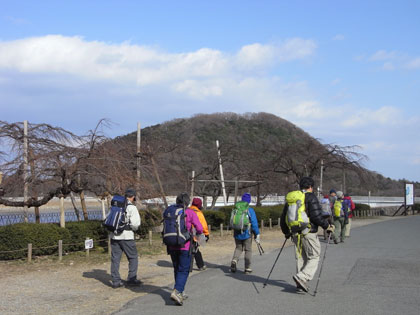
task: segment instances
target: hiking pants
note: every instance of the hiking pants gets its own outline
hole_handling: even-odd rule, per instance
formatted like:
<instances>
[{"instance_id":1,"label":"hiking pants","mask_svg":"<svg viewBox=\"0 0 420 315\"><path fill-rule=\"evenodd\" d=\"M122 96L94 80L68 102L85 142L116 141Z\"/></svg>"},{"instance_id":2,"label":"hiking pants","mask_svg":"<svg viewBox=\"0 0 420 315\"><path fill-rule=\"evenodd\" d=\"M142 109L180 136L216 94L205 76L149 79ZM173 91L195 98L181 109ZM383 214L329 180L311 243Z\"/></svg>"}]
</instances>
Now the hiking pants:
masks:
<instances>
[{"instance_id":1,"label":"hiking pants","mask_svg":"<svg viewBox=\"0 0 420 315\"><path fill-rule=\"evenodd\" d=\"M300 235L300 241L297 233L292 236L292 240L295 245L295 252L297 272L297 276L304 281L308 281L312 280L317 270L321 252L321 246L318 237L317 233L308 233L305 235Z\"/></svg>"},{"instance_id":2,"label":"hiking pants","mask_svg":"<svg viewBox=\"0 0 420 315\"><path fill-rule=\"evenodd\" d=\"M340 241L344 241L346 229L346 225L344 224L345 220L345 218L343 217L335 217L334 219L335 233L335 237L337 241L340 239L342 240Z\"/></svg>"},{"instance_id":3,"label":"hiking pants","mask_svg":"<svg viewBox=\"0 0 420 315\"><path fill-rule=\"evenodd\" d=\"M135 242L134 240L117 240L111 239L111 272L112 282L115 284L120 282L121 280L119 269L122 253L124 252L126 256L129 263L128 281L137 280L138 258L138 254Z\"/></svg>"},{"instance_id":4,"label":"hiking pants","mask_svg":"<svg viewBox=\"0 0 420 315\"><path fill-rule=\"evenodd\" d=\"M236 264L239 260L240 256L244 250L245 252L245 269L246 269L251 267L252 247L252 239L251 237L245 240L239 240L235 239L235 242L236 246L232 260L232 261L236 261Z\"/></svg>"},{"instance_id":5,"label":"hiking pants","mask_svg":"<svg viewBox=\"0 0 420 315\"><path fill-rule=\"evenodd\" d=\"M174 271L174 275L175 283L174 287L177 291L182 293L184 291L187 280L189 275L189 271L191 260L191 255L188 250L169 250L169 254L170 254L173 265Z\"/></svg>"},{"instance_id":6,"label":"hiking pants","mask_svg":"<svg viewBox=\"0 0 420 315\"><path fill-rule=\"evenodd\" d=\"M352 218L348 218L348 224L345 225L345 236L348 237L350 236L350 232L351 226Z\"/></svg>"},{"instance_id":7,"label":"hiking pants","mask_svg":"<svg viewBox=\"0 0 420 315\"><path fill-rule=\"evenodd\" d=\"M204 263L201 252L200 251L198 247L197 250L195 254L194 255L195 261L197 265L198 268L202 268L204 265Z\"/></svg>"}]
</instances>

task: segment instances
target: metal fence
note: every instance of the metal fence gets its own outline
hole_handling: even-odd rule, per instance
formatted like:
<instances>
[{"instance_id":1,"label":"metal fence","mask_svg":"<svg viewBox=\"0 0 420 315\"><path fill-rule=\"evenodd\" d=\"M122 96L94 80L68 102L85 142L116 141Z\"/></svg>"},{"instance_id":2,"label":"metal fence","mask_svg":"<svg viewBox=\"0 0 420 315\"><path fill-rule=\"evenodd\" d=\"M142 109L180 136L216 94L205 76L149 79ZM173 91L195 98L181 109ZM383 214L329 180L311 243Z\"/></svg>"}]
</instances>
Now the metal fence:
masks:
<instances>
[{"instance_id":1,"label":"metal fence","mask_svg":"<svg viewBox=\"0 0 420 315\"><path fill-rule=\"evenodd\" d=\"M0 214L0 226L10 225L18 223L22 223L25 222L25 218L24 214L9 213L7 214ZM60 212L49 212L47 213L40 213L40 223L60 223ZM102 211L88 211L88 220L102 220ZM74 211L66 211L65 214L65 221L68 222L77 221L77 217ZM27 217L29 223L36 223L36 216L32 213L28 213ZM82 213L80 216L80 220L84 220Z\"/></svg>"}]
</instances>

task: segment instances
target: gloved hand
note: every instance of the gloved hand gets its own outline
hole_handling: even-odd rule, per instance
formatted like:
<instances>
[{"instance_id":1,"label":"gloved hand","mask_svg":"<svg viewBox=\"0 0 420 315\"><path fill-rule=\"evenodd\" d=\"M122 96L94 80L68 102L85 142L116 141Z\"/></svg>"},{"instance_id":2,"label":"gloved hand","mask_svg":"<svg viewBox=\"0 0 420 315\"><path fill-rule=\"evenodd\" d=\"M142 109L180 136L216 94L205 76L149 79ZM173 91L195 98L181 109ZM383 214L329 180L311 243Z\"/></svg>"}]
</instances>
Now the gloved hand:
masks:
<instances>
[{"instance_id":1,"label":"gloved hand","mask_svg":"<svg viewBox=\"0 0 420 315\"><path fill-rule=\"evenodd\" d=\"M285 238L288 239L290 238L292 234L291 233L287 233L286 235L285 233Z\"/></svg>"},{"instance_id":2,"label":"gloved hand","mask_svg":"<svg viewBox=\"0 0 420 315\"><path fill-rule=\"evenodd\" d=\"M329 226L326 230L328 234L333 233L334 233L335 229L335 226L333 225L329 225Z\"/></svg>"},{"instance_id":3,"label":"gloved hand","mask_svg":"<svg viewBox=\"0 0 420 315\"><path fill-rule=\"evenodd\" d=\"M205 235L205 240L207 243L209 239L209 235Z\"/></svg>"},{"instance_id":4,"label":"gloved hand","mask_svg":"<svg viewBox=\"0 0 420 315\"><path fill-rule=\"evenodd\" d=\"M260 244L260 234L259 234L255 236L255 242L258 244Z\"/></svg>"}]
</instances>

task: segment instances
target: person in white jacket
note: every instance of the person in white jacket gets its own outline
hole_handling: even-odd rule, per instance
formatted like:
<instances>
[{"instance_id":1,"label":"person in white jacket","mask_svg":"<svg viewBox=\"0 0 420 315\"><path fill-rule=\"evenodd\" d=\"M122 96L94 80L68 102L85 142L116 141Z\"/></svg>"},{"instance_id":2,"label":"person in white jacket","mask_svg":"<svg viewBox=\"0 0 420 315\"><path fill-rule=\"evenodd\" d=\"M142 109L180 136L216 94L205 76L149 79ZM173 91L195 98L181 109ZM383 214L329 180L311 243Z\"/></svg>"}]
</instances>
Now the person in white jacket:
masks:
<instances>
[{"instance_id":1,"label":"person in white jacket","mask_svg":"<svg viewBox=\"0 0 420 315\"><path fill-rule=\"evenodd\" d=\"M126 254L129 264L129 270L126 285L139 285L143 282L137 279L138 259L138 254L135 242L134 233L140 227L141 221L137 207L134 205L136 193L134 189L126 189L125 195L128 204L126 209L127 215L127 220L128 224L125 230L118 234L110 233L111 239L111 266L112 288L118 288L124 286L120 276L119 269L122 253Z\"/></svg>"}]
</instances>

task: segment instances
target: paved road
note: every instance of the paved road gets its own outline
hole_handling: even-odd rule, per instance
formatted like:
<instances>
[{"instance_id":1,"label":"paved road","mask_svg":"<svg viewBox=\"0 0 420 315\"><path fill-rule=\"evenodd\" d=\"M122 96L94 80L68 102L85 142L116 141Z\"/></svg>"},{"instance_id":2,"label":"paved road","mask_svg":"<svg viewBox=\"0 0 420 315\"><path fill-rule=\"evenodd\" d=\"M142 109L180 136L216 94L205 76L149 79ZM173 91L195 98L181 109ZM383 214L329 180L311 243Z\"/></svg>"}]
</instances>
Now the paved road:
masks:
<instances>
[{"instance_id":1,"label":"paved road","mask_svg":"<svg viewBox=\"0 0 420 315\"><path fill-rule=\"evenodd\" d=\"M292 276L295 270L293 247L287 247L281 255L267 287L263 289L263 284L279 250L260 256L253 255L254 274L245 276L241 271L234 274L229 273L228 260L189 278L186 289L190 297L182 307L173 305L169 297L171 288L161 288L150 294L132 301L116 314L240 314L352 314L405 314L420 315L420 216L416 216L372 224L352 230L352 236L344 244L329 245L322 276L316 297L306 294L296 293ZM318 276L310 284L313 291ZM326 244L323 242L322 258Z\"/></svg>"}]
</instances>

